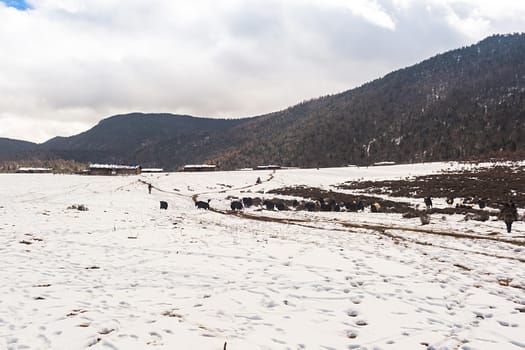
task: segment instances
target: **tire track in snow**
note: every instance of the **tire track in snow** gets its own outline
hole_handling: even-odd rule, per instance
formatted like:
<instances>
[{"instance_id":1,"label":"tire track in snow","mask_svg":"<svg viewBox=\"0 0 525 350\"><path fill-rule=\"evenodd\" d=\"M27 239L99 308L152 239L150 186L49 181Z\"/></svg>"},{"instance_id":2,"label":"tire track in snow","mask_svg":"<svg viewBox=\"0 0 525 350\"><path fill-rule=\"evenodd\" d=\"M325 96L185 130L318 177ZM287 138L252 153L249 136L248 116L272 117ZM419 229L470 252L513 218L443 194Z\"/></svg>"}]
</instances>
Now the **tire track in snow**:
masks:
<instances>
[{"instance_id":1,"label":"tire track in snow","mask_svg":"<svg viewBox=\"0 0 525 350\"><path fill-rule=\"evenodd\" d=\"M445 249L465 252L465 250L457 248L419 241L415 239L411 239L385 232L388 230L401 231L406 231L443 236L449 236L457 238L476 240L476 239L493 241L521 246L525 246L525 242L516 240L479 235L462 233L449 231L440 231L424 229L412 227L404 227L400 226L360 223L351 223L338 220L333 221L284 218L279 218L260 215L254 215L243 212L210 208L209 210L213 212L225 215L231 215L251 220L295 225L307 228L329 231L351 232L355 232L348 229L328 228L312 225L308 225L308 223L336 223L348 228L354 228L375 231L382 235L390 236L399 239L416 244L430 246ZM513 260L525 263L525 258L507 256L477 251L469 250L468 253L486 256L501 259Z\"/></svg>"}]
</instances>

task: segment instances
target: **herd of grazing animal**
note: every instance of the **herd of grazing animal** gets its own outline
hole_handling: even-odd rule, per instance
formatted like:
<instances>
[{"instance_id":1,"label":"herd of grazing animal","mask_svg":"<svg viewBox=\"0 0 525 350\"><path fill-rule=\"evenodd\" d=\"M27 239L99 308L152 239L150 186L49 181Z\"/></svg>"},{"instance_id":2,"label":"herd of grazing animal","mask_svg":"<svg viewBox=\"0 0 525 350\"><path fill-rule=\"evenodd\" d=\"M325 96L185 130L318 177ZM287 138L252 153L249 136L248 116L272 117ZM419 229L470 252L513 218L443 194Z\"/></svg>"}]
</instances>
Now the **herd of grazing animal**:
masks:
<instances>
[{"instance_id":1,"label":"herd of grazing animal","mask_svg":"<svg viewBox=\"0 0 525 350\"><path fill-rule=\"evenodd\" d=\"M235 199L230 202L230 207L231 211L239 211L253 206L271 211L277 210L278 211L293 210L298 211L302 210L311 211L340 212L340 211L355 212L365 211L365 203L361 200L354 200L350 202L338 202L334 199L319 198L318 200L286 201L278 199L262 199L258 197L244 197L240 199ZM509 202L500 210L500 219L504 220L506 224L508 233L511 233L511 227L513 222L519 219L515 203ZM456 202L456 208L465 208L472 209L474 204L478 205L481 210L488 206L485 199L469 199ZM210 198L206 201L195 201L195 208L207 210L210 209ZM430 217L428 212L423 211L419 217L423 226L430 223ZM381 208L381 203L375 202L370 204L370 212L375 213L380 212ZM432 197L428 196L423 199L427 210L433 209ZM167 210L169 204L165 201L160 201L160 209ZM453 206L455 198L447 197L446 202L449 206Z\"/></svg>"},{"instance_id":2,"label":"herd of grazing animal","mask_svg":"<svg viewBox=\"0 0 525 350\"><path fill-rule=\"evenodd\" d=\"M455 202L455 197L447 197L446 202L449 206L459 208L467 209L471 209L475 208L475 205L478 205L479 209L483 209L487 207L487 202L485 198L479 198L473 197L461 199ZM432 201L430 196L425 198L425 203L428 209L432 208ZM430 202L430 207L429 205Z\"/></svg>"},{"instance_id":3,"label":"herd of grazing animal","mask_svg":"<svg viewBox=\"0 0 525 350\"><path fill-rule=\"evenodd\" d=\"M341 212L339 211L356 212L365 211L365 203L361 200L346 202L337 202L333 199L320 198L315 201L311 200L305 201L306 200L301 201L295 200L291 201L287 204L285 200L271 199L273 200L266 199L264 200L258 197L253 198L249 197L244 197L241 199L235 199L230 202L230 209L233 211L239 211L254 206L271 211L277 210L280 211L292 210L299 211L303 210L310 211ZM210 210L210 198L206 201L195 201L195 207L198 209ZM381 207L379 203L375 202L370 205L370 212L379 212ZM160 209L167 209L168 205L167 201L160 201Z\"/></svg>"},{"instance_id":4,"label":"herd of grazing animal","mask_svg":"<svg viewBox=\"0 0 525 350\"><path fill-rule=\"evenodd\" d=\"M244 197L240 199L236 198L230 201L230 209L233 211L240 211L245 208L256 207L270 211L285 211L289 210L302 211L302 210L309 211L341 212L339 211L357 212L365 210L365 203L361 200L349 202L337 202L333 199L327 199L321 198L315 201L311 200L305 200L301 201L295 200L288 201L277 199L262 199L258 197ZM209 199L208 203L200 201L195 203L196 207L208 209ZM381 207L379 203L373 203L371 206L373 212L377 212Z\"/></svg>"},{"instance_id":5,"label":"herd of grazing animal","mask_svg":"<svg viewBox=\"0 0 525 350\"><path fill-rule=\"evenodd\" d=\"M333 199L320 198L317 200L307 200L297 201L299 200L288 201L277 199L262 199L258 197L244 197L240 199L233 199L230 203L230 209L233 211L239 211L246 208L255 207L270 211L285 211L287 210L302 211L341 212L364 212L365 208L369 208L369 212L373 213L377 213L383 210L380 202L376 201L365 205L364 200L358 200L339 202ZM461 201L455 204L455 208L473 209L473 204L477 204L481 210L487 206L485 200L477 200L475 201L469 201L470 205ZM433 208L432 198L429 196L423 199L427 211ZM197 201L195 204L196 208L209 209L209 199L208 202ZM453 206L453 199L446 199L450 206Z\"/></svg>"}]
</instances>

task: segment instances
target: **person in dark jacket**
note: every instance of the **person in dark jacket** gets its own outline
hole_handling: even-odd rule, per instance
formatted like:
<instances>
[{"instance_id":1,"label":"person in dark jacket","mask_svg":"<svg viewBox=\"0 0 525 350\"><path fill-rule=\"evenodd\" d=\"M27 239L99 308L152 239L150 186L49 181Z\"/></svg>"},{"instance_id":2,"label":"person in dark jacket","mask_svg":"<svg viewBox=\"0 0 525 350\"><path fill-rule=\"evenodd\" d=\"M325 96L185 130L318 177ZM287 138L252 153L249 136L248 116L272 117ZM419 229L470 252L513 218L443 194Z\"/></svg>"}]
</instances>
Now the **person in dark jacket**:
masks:
<instances>
[{"instance_id":1,"label":"person in dark jacket","mask_svg":"<svg viewBox=\"0 0 525 350\"><path fill-rule=\"evenodd\" d=\"M431 209L433 205L432 202L432 200L430 196L424 198L424 202L426 206L427 209Z\"/></svg>"},{"instance_id":2,"label":"person in dark jacket","mask_svg":"<svg viewBox=\"0 0 525 350\"><path fill-rule=\"evenodd\" d=\"M513 203L505 203L504 207L501 209L500 214L501 219L505 222L507 228L507 232L510 233L511 231L512 223L518 219L517 210L516 205Z\"/></svg>"}]
</instances>

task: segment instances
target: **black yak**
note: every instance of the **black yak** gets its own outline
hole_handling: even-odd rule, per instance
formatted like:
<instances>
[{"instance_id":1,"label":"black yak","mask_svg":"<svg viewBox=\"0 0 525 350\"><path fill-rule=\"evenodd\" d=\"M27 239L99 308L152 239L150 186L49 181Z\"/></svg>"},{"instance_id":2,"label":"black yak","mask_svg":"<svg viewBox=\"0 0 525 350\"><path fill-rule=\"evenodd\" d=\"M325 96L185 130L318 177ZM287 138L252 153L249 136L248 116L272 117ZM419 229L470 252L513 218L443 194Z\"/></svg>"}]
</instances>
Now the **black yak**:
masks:
<instances>
[{"instance_id":1,"label":"black yak","mask_svg":"<svg viewBox=\"0 0 525 350\"><path fill-rule=\"evenodd\" d=\"M274 210L275 206L275 205L272 201L268 200L264 200L263 203L263 204L266 208L268 210Z\"/></svg>"},{"instance_id":2,"label":"black yak","mask_svg":"<svg viewBox=\"0 0 525 350\"><path fill-rule=\"evenodd\" d=\"M282 202L276 202L275 205L276 208L280 211L288 210L288 207Z\"/></svg>"},{"instance_id":3,"label":"black yak","mask_svg":"<svg viewBox=\"0 0 525 350\"><path fill-rule=\"evenodd\" d=\"M511 231L512 223L518 219L517 209L515 204L513 203L505 203L504 207L500 210L500 214L499 215L501 219L505 222L507 228L507 232L510 233Z\"/></svg>"},{"instance_id":4,"label":"black yak","mask_svg":"<svg viewBox=\"0 0 525 350\"><path fill-rule=\"evenodd\" d=\"M243 209L243 205L241 201L232 201L230 205L231 210L241 210Z\"/></svg>"},{"instance_id":5,"label":"black yak","mask_svg":"<svg viewBox=\"0 0 525 350\"><path fill-rule=\"evenodd\" d=\"M305 207L307 211L315 211L317 206L315 202L311 201L309 201L305 203L304 206Z\"/></svg>"},{"instance_id":6,"label":"black yak","mask_svg":"<svg viewBox=\"0 0 525 350\"><path fill-rule=\"evenodd\" d=\"M486 204L485 200L481 199L479 201L478 199L478 204L480 209L484 209L486 206Z\"/></svg>"},{"instance_id":7,"label":"black yak","mask_svg":"<svg viewBox=\"0 0 525 350\"><path fill-rule=\"evenodd\" d=\"M210 200L209 198L207 202L201 201L196 201L195 203L195 207L196 205L197 209L203 209L208 210L209 208L209 204Z\"/></svg>"},{"instance_id":8,"label":"black yak","mask_svg":"<svg viewBox=\"0 0 525 350\"><path fill-rule=\"evenodd\" d=\"M429 215L426 213L422 213L420 216L420 220L422 225L426 225L430 223L430 215Z\"/></svg>"},{"instance_id":9,"label":"black yak","mask_svg":"<svg viewBox=\"0 0 525 350\"><path fill-rule=\"evenodd\" d=\"M317 201L319 201L320 209L320 211L331 211L332 209L331 205L328 202L327 204L323 198L321 198Z\"/></svg>"},{"instance_id":10,"label":"black yak","mask_svg":"<svg viewBox=\"0 0 525 350\"><path fill-rule=\"evenodd\" d=\"M355 200L351 202L345 202L344 205L347 211L354 212L360 211L364 211L364 204L362 200L358 200L357 203Z\"/></svg>"},{"instance_id":11,"label":"black yak","mask_svg":"<svg viewBox=\"0 0 525 350\"><path fill-rule=\"evenodd\" d=\"M253 201L252 198L248 197L244 197L243 199L242 197L242 202L244 206L245 207L249 208L250 207L253 205Z\"/></svg>"},{"instance_id":12,"label":"black yak","mask_svg":"<svg viewBox=\"0 0 525 350\"><path fill-rule=\"evenodd\" d=\"M340 212L341 208L341 206L337 203L335 199L331 199L328 204L330 205L330 210L336 212Z\"/></svg>"}]
</instances>

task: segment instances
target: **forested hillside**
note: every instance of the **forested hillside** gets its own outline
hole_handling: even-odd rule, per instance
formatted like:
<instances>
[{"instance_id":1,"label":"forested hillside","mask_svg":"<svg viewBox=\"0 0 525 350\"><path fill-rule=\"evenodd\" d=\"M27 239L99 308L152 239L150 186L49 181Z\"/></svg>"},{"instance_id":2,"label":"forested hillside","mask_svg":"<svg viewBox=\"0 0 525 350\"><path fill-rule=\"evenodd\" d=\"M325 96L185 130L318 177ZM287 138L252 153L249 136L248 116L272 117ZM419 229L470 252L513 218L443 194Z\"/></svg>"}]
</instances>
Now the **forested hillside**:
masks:
<instances>
[{"instance_id":1,"label":"forested hillside","mask_svg":"<svg viewBox=\"0 0 525 350\"><path fill-rule=\"evenodd\" d=\"M462 160L499 154L509 156L525 152L525 34L492 36L474 45L438 55L413 66L396 71L362 86L339 94L326 96L301 103L285 110L257 117L233 120L206 118L165 114L144 114L136 113L111 117L101 121L96 127L78 135L65 138L55 138L41 145L8 143L10 148L24 151L15 156L10 151L8 159L65 159L83 162L107 162L130 163L175 170L187 163L216 163L223 169L234 169L266 164L278 164L284 166L313 167L342 166L350 164L371 164L379 161L412 162L446 160ZM6 158L7 152L0 152L0 157Z\"/></svg>"},{"instance_id":2,"label":"forested hillside","mask_svg":"<svg viewBox=\"0 0 525 350\"><path fill-rule=\"evenodd\" d=\"M245 166L247 161L253 164L277 163L282 165L310 167L355 164L367 164L379 161L411 162L437 160L464 159L501 151L525 150L525 34L490 37L475 45L441 54L414 66L397 71L360 87L341 94L319 98L264 117L240 127L236 135L242 135L242 147L233 147L213 159L227 168Z\"/></svg>"},{"instance_id":3,"label":"forested hillside","mask_svg":"<svg viewBox=\"0 0 525 350\"><path fill-rule=\"evenodd\" d=\"M86 162L96 162L129 163L173 169L181 164L179 159L173 159L172 153L177 154L181 148L187 150L186 160L198 156L190 151L199 142L220 133L224 130L245 123L248 119L230 119L199 118L183 115L132 113L130 114L113 116L103 120L91 129L83 133L70 137L58 137L43 143L40 147L56 157Z\"/></svg>"},{"instance_id":4,"label":"forested hillside","mask_svg":"<svg viewBox=\"0 0 525 350\"><path fill-rule=\"evenodd\" d=\"M12 139L6 138L0 138L0 157L9 155L33 149L38 146L37 144L30 142Z\"/></svg>"}]
</instances>

